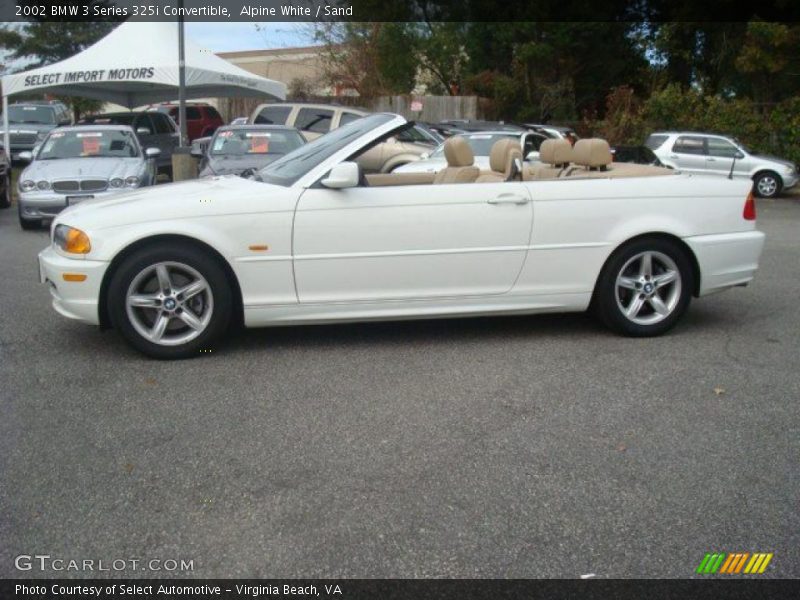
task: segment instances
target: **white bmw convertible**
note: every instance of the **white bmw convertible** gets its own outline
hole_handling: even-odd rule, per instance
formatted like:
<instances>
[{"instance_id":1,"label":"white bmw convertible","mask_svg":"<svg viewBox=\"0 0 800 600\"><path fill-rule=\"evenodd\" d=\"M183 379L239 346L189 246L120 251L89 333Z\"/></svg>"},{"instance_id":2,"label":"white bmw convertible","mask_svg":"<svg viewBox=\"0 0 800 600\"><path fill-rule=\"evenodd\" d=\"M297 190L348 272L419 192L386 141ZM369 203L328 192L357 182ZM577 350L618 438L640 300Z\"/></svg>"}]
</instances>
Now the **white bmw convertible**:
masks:
<instances>
[{"instance_id":1,"label":"white bmw convertible","mask_svg":"<svg viewBox=\"0 0 800 600\"><path fill-rule=\"evenodd\" d=\"M197 356L237 322L249 327L334 322L595 310L608 326L625 335L650 336L668 331L686 310L691 298L746 284L754 277L765 236L755 229L755 210L748 181L695 176L649 166L612 163L607 143L597 139L580 140L574 148L559 139L542 144L540 166L523 167L519 144L505 139L493 146L488 171L475 167L470 147L455 137L445 148L448 166L437 173L362 174L358 156L412 124L394 114L373 114L341 127L266 166L251 179L226 176L141 189L109 199L90 200L61 212L52 225L52 244L39 254L40 279L49 286L55 309L64 316L118 330L136 349L156 358Z\"/></svg>"}]
</instances>

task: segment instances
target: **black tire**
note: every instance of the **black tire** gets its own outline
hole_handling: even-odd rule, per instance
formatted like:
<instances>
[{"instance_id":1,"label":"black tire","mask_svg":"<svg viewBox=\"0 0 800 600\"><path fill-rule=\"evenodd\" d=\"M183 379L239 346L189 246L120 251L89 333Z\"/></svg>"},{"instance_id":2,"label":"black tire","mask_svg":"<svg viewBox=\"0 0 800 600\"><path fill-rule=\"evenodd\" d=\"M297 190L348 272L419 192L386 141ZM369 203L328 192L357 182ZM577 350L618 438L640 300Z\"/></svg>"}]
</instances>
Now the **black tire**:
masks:
<instances>
[{"instance_id":1,"label":"black tire","mask_svg":"<svg viewBox=\"0 0 800 600\"><path fill-rule=\"evenodd\" d=\"M112 324L132 346L147 356L158 359L178 359L191 358L208 354L217 340L230 326L233 303L233 294L224 269L217 259L201 249L190 244L172 244L161 242L149 247L140 249L126 258L115 271L110 281L107 298L108 313ZM211 296L209 320L200 334L189 341L175 345L162 345L144 337L129 316L126 302L128 291L135 278L154 265L164 262L191 267L204 278L210 289ZM178 316L174 316L177 327L183 326ZM142 309L159 314L160 309Z\"/></svg>"},{"instance_id":2,"label":"black tire","mask_svg":"<svg viewBox=\"0 0 800 600\"><path fill-rule=\"evenodd\" d=\"M764 171L756 174L753 180L753 192L756 196L764 198L772 198L776 197L781 193L783 185L782 179L777 173L770 171Z\"/></svg>"},{"instance_id":3,"label":"black tire","mask_svg":"<svg viewBox=\"0 0 800 600\"><path fill-rule=\"evenodd\" d=\"M9 175L6 175L2 194L0 194L0 209L8 209L11 205L11 180Z\"/></svg>"},{"instance_id":4,"label":"black tire","mask_svg":"<svg viewBox=\"0 0 800 600\"><path fill-rule=\"evenodd\" d=\"M672 241L662 238L642 238L628 243L616 250L604 265L597 283L593 300L593 309L609 328L624 335L635 337L647 337L660 335L668 331L676 324L688 307L694 287L694 277L690 259L684 248ZM637 263L637 257L649 254L653 265L650 276L640 275L641 260ZM617 285L617 278L631 274L631 269L635 270L634 276L625 276L626 284L642 278L634 284L638 289L627 289ZM625 315L624 308L634 308L635 295L639 297L641 308L632 318ZM678 276L677 283L660 283L654 278L665 279L666 274L675 271ZM670 311L662 315L655 308L657 300L661 307ZM652 286L646 287L649 280Z\"/></svg>"},{"instance_id":5,"label":"black tire","mask_svg":"<svg viewBox=\"0 0 800 600\"><path fill-rule=\"evenodd\" d=\"M37 230L41 229L42 225L42 219L27 219L22 216L22 207L18 202L18 211L19 221L20 225L23 230Z\"/></svg>"}]
</instances>

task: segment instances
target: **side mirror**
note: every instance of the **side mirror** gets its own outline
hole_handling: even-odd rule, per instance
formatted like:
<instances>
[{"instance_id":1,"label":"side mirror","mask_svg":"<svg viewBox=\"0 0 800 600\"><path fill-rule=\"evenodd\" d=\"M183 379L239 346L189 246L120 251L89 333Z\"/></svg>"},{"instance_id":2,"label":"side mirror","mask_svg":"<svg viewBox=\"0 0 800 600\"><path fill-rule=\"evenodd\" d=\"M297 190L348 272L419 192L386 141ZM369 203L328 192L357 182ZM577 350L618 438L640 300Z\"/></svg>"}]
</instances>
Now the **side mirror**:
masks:
<instances>
[{"instance_id":1,"label":"side mirror","mask_svg":"<svg viewBox=\"0 0 800 600\"><path fill-rule=\"evenodd\" d=\"M322 185L328 188L335 189L341 189L357 187L359 183L359 168L356 162L342 162L332 168L327 177L321 181Z\"/></svg>"},{"instance_id":2,"label":"side mirror","mask_svg":"<svg viewBox=\"0 0 800 600\"><path fill-rule=\"evenodd\" d=\"M540 153L537 151L531 151L526 155L525 160L528 161L536 161L540 159Z\"/></svg>"},{"instance_id":3,"label":"side mirror","mask_svg":"<svg viewBox=\"0 0 800 600\"><path fill-rule=\"evenodd\" d=\"M136 130L137 135L149 135L152 133L150 129L145 127L138 127Z\"/></svg>"},{"instance_id":4,"label":"side mirror","mask_svg":"<svg viewBox=\"0 0 800 600\"><path fill-rule=\"evenodd\" d=\"M734 155L734 157L738 160L745 158L745 156L743 152L741 151L736 151Z\"/></svg>"},{"instance_id":5,"label":"side mirror","mask_svg":"<svg viewBox=\"0 0 800 600\"><path fill-rule=\"evenodd\" d=\"M23 151L18 154L18 159L25 162L31 162L33 159L33 153L30 151Z\"/></svg>"},{"instance_id":6,"label":"side mirror","mask_svg":"<svg viewBox=\"0 0 800 600\"><path fill-rule=\"evenodd\" d=\"M151 159L157 158L161 153L160 148L150 147L145 150L145 154L146 158Z\"/></svg>"}]
</instances>

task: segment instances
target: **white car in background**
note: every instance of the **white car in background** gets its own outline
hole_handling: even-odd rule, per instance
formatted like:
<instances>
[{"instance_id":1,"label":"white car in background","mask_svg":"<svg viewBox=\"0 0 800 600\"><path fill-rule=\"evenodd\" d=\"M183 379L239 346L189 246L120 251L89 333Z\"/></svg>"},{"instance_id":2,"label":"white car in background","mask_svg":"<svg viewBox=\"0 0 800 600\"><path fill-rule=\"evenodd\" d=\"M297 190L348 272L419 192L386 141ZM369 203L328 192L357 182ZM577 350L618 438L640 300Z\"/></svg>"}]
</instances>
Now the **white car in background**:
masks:
<instances>
[{"instance_id":1,"label":"white car in background","mask_svg":"<svg viewBox=\"0 0 800 600\"><path fill-rule=\"evenodd\" d=\"M539 161L539 148L542 142L550 138L545 135L533 131L518 132L507 130L499 131L479 131L460 134L456 136L465 139L473 151L475 165L481 169L489 169L491 148L500 140L509 139L518 141L523 149L525 161L531 163ZM429 154L423 154L419 160L395 168L393 172L398 173L436 173L447 166L447 162L444 152L446 142L441 144Z\"/></svg>"},{"instance_id":2,"label":"white car in background","mask_svg":"<svg viewBox=\"0 0 800 600\"><path fill-rule=\"evenodd\" d=\"M696 177L653 166L613 163L607 142L581 139L572 150L570 167L523 170L514 179L501 172L522 154L517 142L504 139L493 153L493 170L478 169L466 140L456 136L446 142L447 167L436 173L363 174L356 159L371 147L413 126L399 115L383 113L365 116L293 151L260 170L253 179L221 176L138 190L109 199L88 201L62 211L53 224L51 244L39 254L40 280L49 287L54 308L63 316L117 329L134 348L157 359L202 356L236 322L249 327L481 315L506 315L594 310L610 328L628 336L652 336L668 331L687 309L690 298L746 284L754 277L765 238L755 227L755 210L748 181Z\"/></svg>"},{"instance_id":3,"label":"white car in background","mask_svg":"<svg viewBox=\"0 0 800 600\"><path fill-rule=\"evenodd\" d=\"M760 197L771 198L796 185L799 179L797 166L790 161L775 157L760 155L752 152L733 137L695 132L655 132L647 138L645 145L652 150L665 166L689 173L730 176L734 178L752 180L754 192Z\"/></svg>"}]
</instances>

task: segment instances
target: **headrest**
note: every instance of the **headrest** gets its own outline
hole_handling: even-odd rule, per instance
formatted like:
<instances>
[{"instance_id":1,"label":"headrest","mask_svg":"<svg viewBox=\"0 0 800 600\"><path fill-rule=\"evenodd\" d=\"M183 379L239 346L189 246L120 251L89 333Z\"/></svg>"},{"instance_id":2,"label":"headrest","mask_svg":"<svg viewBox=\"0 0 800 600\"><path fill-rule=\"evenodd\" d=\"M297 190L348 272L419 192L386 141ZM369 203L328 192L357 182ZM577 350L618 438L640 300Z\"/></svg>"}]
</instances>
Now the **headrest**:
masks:
<instances>
[{"instance_id":1,"label":"headrest","mask_svg":"<svg viewBox=\"0 0 800 600\"><path fill-rule=\"evenodd\" d=\"M509 138L505 138L498 141L493 144L490 153L490 169L496 172L505 173L509 166L510 162L513 158L521 158L522 154L521 146L515 139Z\"/></svg>"},{"instance_id":2,"label":"headrest","mask_svg":"<svg viewBox=\"0 0 800 600\"><path fill-rule=\"evenodd\" d=\"M449 167L459 167L472 166L474 162L474 154L468 142L462 137L458 136L454 136L447 139L444 144L444 153Z\"/></svg>"},{"instance_id":3,"label":"headrest","mask_svg":"<svg viewBox=\"0 0 800 600\"><path fill-rule=\"evenodd\" d=\"M607 141L597 138L585 138L577 141L573 149L573 155L572 160L575 164L590 168L597 167L603 167L612 163L612 157L610 147Z\"/></svg>"},{"instance_id":4,"label":"headrest","mask_svg":"<svg viewBox=\"0 0 800 600\"><path fill-rule=\"evenodd\" d=\"M562 165L567 164L572 160L573 148L569 141L565 139L548 139L543 141L540 147L540 160L544 163L552 165Z\"/></svg>"}]
</instances>

